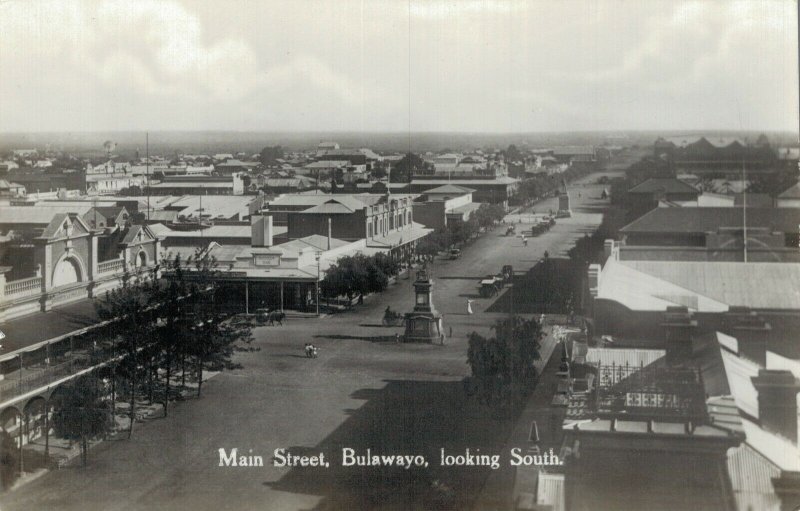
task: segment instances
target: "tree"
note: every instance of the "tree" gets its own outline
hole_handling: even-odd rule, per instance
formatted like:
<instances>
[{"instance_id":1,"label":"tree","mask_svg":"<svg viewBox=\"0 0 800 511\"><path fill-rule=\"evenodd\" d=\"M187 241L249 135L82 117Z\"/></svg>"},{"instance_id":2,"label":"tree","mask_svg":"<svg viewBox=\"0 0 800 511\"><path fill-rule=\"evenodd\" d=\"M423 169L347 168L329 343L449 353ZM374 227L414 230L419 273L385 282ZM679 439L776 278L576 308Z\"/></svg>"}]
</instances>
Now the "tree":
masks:
<instances>
[{"instance_id":1,"label":"tree","mask_svg":"<svg viewBox=\"0 0 800 511\"><path fill-rule=\"evenodd\" d=\"M497 320L492 328L494 336L488 339L473 331L469 336L468 363L471 367L472 377L480 401L492 407L504 408L518 403L521 398L534 387L536 375L534 361L540 358L539 352L542 333L540 324L534 319L527 320L514 316Z\"/></svg>"},{"instance_id":2,"label":"tree","mask_svg":"<svg viewBox=\"0 0 800 511\"><path fill-rule=\"evenodd\" d=\"M390 181L395 183L399 182L403 183L410 182L415 172L424 171L432 172L434 168L432 164L424 160L419 156L413 153L409 152L401 159L397 163L391 170L390 177Z\"/></svg>"},{"instance_id":3,"label":"tree","mask_svg":"<svg viewBox=\"0 0 800 511\"><path fill-rule=\"evenodd\" d=\"M282 159L284 155L282 146L278 145L276 146L269 146L265 147L261 150L259 159L262 164L266 166L276 165L278 159Z\"/></svg>"},{"instance_id":4,"label":"tree","mask_svg":"<svg viewBox=\"0 0 800 511\"><path fill-rule=\"evenodd\" d=\"M130 387L129 411L130 419L128 438L131 438L136 415L136 395L142 371L140 364L142 357L141 352L151 341L156 319L152 309L152 299L158 285L153 278L146 278L136 283L124 282L123 286L106 293L105 297L96 303L98 315L101 319L116 322L119 335L111 338L106 342L105 349L108 353L109 358L119 359L118 368L122 376L128 380Z\"/></svg>"},{"instance_id":5,"label":"tree","mask_svg":"<svg viewBox=\"0 0 800 511\"><path fill-rule=\"evenodd\" d=\"M165 416L167 416L170 396L172 369L178 357L185 361L187 334L187 318L185 312L189 291L184 276L183 262L179 254L172 258L167 257L162 260L162 266L171 277L166 285L159 289L158 302L163 304L159 314L163 320L163 325L159 330L157 338L157 344L160 356L160 363L165 369L165 383L163 403Z\"/></svg>"},{"instance_id":6,"label":"tree","mask_svg":"<svg viewBox=\"0 0 800 511\"><path fill-rule=\"evenodd\" d=\"M523 159L523 155L514 144L509 145L504 154L507 162L514 162L519 161Z\"/></svg>"},{"instance_id":7,"label":"tree","mask_svg":"<svg viewBox=\"0 0 800 511\"><path fill-rule=\"evenodd\" d=\"M54 428L60 437L80 441L81 449L82 465L86 467L89 440L102 436L110 429L109 412L109 404L105 398L104 386L100 380L93 375L80 377L64 385L63 389L64 393L58 407L54 410L52 418Z\"/></svg>"},{"instance_id":8,"label":"tree","mask_svg":"<svg viewBox=\"0 0 800 511\"><path fill-rule=\"evenodd\" d=\"M189 353L193 359L198 383L197 396L201 396L204 370L238 369L242 365L233 361L233 355L240 351L254 351L249 346L252 340L250 323L226 321L227 317L216 308L215 296L217 289L214 276L218 273L216 258L201 254L200 249L189 261L194 267L192 282L188 289L187 300L188 321L180 323L189 329L184 333L189 340L186 345Z\"/></svg>"}]
</instances>

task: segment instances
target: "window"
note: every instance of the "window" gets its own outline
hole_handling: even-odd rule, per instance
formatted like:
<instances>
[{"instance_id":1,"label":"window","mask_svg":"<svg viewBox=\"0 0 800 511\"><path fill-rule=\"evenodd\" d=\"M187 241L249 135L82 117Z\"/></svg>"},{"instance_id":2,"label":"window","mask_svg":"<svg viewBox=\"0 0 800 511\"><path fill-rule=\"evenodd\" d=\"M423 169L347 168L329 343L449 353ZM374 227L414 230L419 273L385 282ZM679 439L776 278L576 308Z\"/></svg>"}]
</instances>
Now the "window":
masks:
<instances>
[{"instance_id":1,"label":"window","mask_svg":"<svg viewBox=\"0 0 800 511\"><path fill-rule=\"evenodd\" d=\"M420 293L416 295L416 301L417 305L428 305L428 294L426 293Z\"/></svg>"}]
</instances>

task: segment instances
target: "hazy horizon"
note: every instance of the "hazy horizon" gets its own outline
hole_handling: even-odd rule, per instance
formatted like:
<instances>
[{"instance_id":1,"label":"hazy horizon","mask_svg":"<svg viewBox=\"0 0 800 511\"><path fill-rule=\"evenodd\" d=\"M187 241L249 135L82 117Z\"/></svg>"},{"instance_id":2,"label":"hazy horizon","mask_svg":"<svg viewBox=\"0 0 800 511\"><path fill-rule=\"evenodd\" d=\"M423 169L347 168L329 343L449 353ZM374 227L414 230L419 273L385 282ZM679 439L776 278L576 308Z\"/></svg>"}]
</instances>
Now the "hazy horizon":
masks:
<instances>
[{"instance_id":1,"label":"hazy horizon","mask_svg":"<svg viewBox=\"0 0 800 511\"><path fill-rule=\"evenodd\" d=\"M408 2L344 0L251 2L246 0L8 0L0 4L0 133L59 132L192 131L378 133L534 133L650 130L654 131L719 130L798 131L797 3L791 0L743 1L713 0L648 1L594 0L563 2L511 0L412 0Z\"/></svg>"}]
</instances>

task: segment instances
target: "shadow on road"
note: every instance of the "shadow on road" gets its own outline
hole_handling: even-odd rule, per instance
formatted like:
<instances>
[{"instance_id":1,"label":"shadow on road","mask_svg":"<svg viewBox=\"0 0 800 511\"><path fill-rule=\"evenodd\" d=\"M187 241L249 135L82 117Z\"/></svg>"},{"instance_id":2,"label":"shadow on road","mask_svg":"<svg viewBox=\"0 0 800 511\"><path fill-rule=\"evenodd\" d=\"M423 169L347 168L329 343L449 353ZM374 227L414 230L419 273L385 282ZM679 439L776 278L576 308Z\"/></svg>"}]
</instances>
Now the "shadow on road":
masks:
<instances>
[{"instance_id":1,"label":"shadow on road","mask_svg":"<svg viewBox=\"0 0 800 511\"><path fill-rule=\"evenodd\" d=\"M444 448L448 454L464 454L464 446L469 445L471 452L495 453L503 455L500 451L510 431L511 418L498 419L465 398L462 382L410 381L387 380L383 389L360 389L350 397L366 401L360 408L353 410L347 420L315 447L299 447L298 453L316 454L323 452L330 461L330 468L296 467L275 483L263 483L279 491L321 496L322 500L313 510L354 509L433 509L438 496L431 486L435 479L453 489L453 499L446 509L469 509L492 469L484 466L458 467L440 467L440 449ZM356 456L365 456L369 448L372 455L422 455L429 467L365 466L342 466L343 448L354 449ZM508 464L506 452L502 463Z\"/></svg>"},{"instance_id":2,"label":"shadow on road","mask_svg":"<svg viewBox=\"0 0 800 511\"><path fill-rule=\"evenodd\" d=\"M371 342L379 342L377 343L386 342L396 342L396 335L392 334L393 335L371 336L341 335L314 335L314 338L320 338L338 340L359 340Z\"/></svg>"}]
</instances>

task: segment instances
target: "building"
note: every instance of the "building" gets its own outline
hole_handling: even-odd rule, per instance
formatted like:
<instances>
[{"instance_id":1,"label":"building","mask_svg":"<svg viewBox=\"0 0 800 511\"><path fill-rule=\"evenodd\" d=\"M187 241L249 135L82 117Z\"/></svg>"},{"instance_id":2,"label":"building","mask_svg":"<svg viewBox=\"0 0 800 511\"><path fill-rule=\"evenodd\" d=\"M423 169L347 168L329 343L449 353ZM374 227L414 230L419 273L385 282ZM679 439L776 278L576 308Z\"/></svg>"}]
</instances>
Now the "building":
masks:
<instances>
[{"instance_id":1,"label":"building","mask_svg":"<svg viewBox=\"0 0 800 511\"><path fill-rule=\"evenodd\" d=\"M597 150L592 146L561 146L553 148L551 152L552 156L557 162L573 166L582 165L593 169L597 161Z\"/></svg>"},{"instance_id":2,"label":"building","mask_svg":"<svg viewBox=\"0 0 800 511\"><path fill-rule=\"evenodd\" d=\"M507 176L488 175L484 176L473 175L463 176L454 176L442 178L435 175L419 175L415 174L408 188L410 193L421 194L428 190L439 186L454 185L474 190L472 194L474 202L482 203L499 204L508 207L508 200L516 193L518 186L518 180Z\"/></svg>"},{"instance_id":3,"label":"building","mask_svg":"<svg viewBox=\"0 0 800 511\"><path fill-rule=\"evenodd\" d=\"M624 260L725 261L745 261L745 231L747 243L747 261L770 262L800 262L798 227L800 223L800 208L710 207L678 208L656 208L620 229L619 257Z\"/></svg>"},{"instance_id":4,"label":"building","mask_svg":"<svg viewBox=\"0 0 800 511\"><path fill-rule=\"evenodd\" d=\"M604 265L590 265L588 283L591 300L588 308L593 321L595 333L645 340L650 343L663 339L663 315L671 308L684 306L697 322L698 333L718 331L741 337L740 329L766 343L765 335L769 334L769 341L776 346L796 343L792 334L800 323L800 291L796 284L800 278L800 263L793 263L681 261L620 260L618 247L609 247L610 254Z\"/></svg>"},{"instance_id":5,"label":"building","mask_svg":"<svg viewBox=\"0 0 800 511\"><path fill-rule=\"evenodd\" d=\"M165 176L161 182L156 184L151 184L149 187L151 194L158 195L240 195L244 194L245 187L241 174L234 173L230 175L222 176L191 175L171 176Z\"/></svg>"},{"instance_id":6,"label":"building","mask_svg":"<svg viewBox=\"0 0 800 511\"><path fill-rule=\"evenodd\" d=\"M197 248L206 248L211 242L226 246L231 245L241 246L250 244L252 235L249 220L244 222L227 223L210 225L202 223L188 224L184 225L180 223L169 225L157 223L150 225L151 230L161 240L161 244L164 250L180 251L184 249L185 254L191 253ZM277 240L286 241L286 228L278 226L273 229L273 235Z\"/></svg>"},{"instance_id":7,"label":"building","mask_svg":"<svg viewBox=\"0 0 800 511\"><path fill-rule=\"evenodd\" d=\"M124 206L98 206L92 208L83 215L83 219L91 229L101 229L118 227L123 229L129 222L129 214L127 210Z\"/></svg>"},{"instance_id":8,"label":"building","mask_svg":"<svg viewBox=\"0 0 800 511\"><path fill-rule=\"evenodd\" d=\"M776 200L776 206L780 208L800 208L800 183L798 183L779 194Z\"/></svg>"},{"instance_id":9,"label":"building","mask_svg":"<svg viewBox=\"0 0 800 511\"><path fill-rule=\"evenodd\" d=\"M717 420L715 408L706 399L706 385L699 367L692 362L691 351L685 353L677 342L663 349L573 347L571 362L562 363L567 403L562 445L563 469L565 509L574 510L607 509L631 510L646 509L732 509L734 495L726 479L727 451L741 443L741 434Z\"/></svg>"},{"instance_id":10,"label":"building","mask_svg":"<svg viewBox=\"0 0 800 511\"><path fill-rule=\"evenodd\" d=\"M286 225L289 240L302 238L316 234L351 242L366 239L366 254L385 252L399 258L409 257L418 239L428 234L431 230L413 220L413 195L381 194L307 194L283 195L267 202L262 212L272 215L276 226Z\"/></svg>"},{"instance_id":11,"label":"building","mask_svg":"<svg viewBox=\"0 0 800 511\"><path fill-rule=\"evenodd\" d=\"M92 229L78 213L55 213L52 208L25 207L25 219L18 218L18 211L11 212L8 207L0 216L5 223L4 231L10 224L14 231L0 246L0 262L3 266L0 277L0 320L6 320L38 311L46 311L55 306L95 296L104 291L121 285L124 281L157 271L158 264L159 240L147 226L114 227L103 230Z\"/></svg>"},{"instance_id":12,"label":"building","mask_svg":"<svg viewBox=\"0 0 800 511\"><path fill-rule=\"evenodd\" d=\"M697 174L717 174L721 173L727 176L740 176L743 168L750 172L770 172L775 170L777 161L776 154L767 144L749 145L745 142L735 137L677 136L679 137L661 137L654 142L654 153L655 157L668 162L671 167L678 171L690 171Z\"/></svg>"},{"instance_id":13,"label":"building","mask_svg":"<svg viewBox=\"0 0 800 511\"><path fill-rule=\"evenodd\" d=\"M701 193L698 189L687 183L674 178L651 178L639 184L628 190L627 194L628 204L628 209L635 215L642 214L654 208L658 207L660 201L676 202L691 201L697 201Z\"/></svg>"},{"instance_id":14,"label":"building","mask_svg":"<svg viewBox=\"0 0 800 511\"><path fill-rule=\"evenodd\" d=\"M414 218L425 226L435 230L441 229L454 223L465 222L471 217L472 213L478 209L481 205L472 201L474 190L456 185L444 185L427 190L416 198L413 204Z\"/></svg>"},{"instance_id":15,"label":"building","mask_svg":"<svg viewBox=\"0 0 800 511\"><path fill-rule=\"evenodd\" d=\"M798 447L798 392L800 388L800 357L767 351L762 363L755 360L742 350L737 338L720 334L717 339L731 396L735 404L731 413L741 424L745 440L740 446L730 452L727 458L727 470L736 501L736 509L742 511L750 510L779 511L798 509L800 502L800 451Z\"/></svg>"},{"instance_id":16,"label":"building","mask_svg":"<svg viewBox=\"0 0 800 511\"><path fill-rule=\"evenodd\" d=\"M13 198L24 197L26 194L26 190L24 186L20 184L16 183L12 183L4 179L0 179L0 198Z\"/></svg>"}]
</instances>

